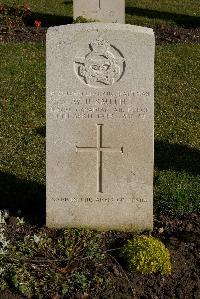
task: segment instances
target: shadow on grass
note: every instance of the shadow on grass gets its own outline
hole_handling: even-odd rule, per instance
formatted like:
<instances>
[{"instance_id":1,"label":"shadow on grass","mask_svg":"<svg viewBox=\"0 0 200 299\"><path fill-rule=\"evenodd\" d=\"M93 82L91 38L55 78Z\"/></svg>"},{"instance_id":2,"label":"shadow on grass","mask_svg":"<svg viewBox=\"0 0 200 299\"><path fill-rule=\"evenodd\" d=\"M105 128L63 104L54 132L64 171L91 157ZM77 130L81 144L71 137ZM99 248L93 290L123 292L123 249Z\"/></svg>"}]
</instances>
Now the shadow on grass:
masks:
<instances>
[{"instance_id":1,"label":"shadow on grass","mask_svg":"<svg viewBox=\"0 0 200 299\"><path fill-rule=\"evenodd\" d=\"M46 126L43 126L39 127L35 129L34 128L34 132L36 135L40 135L42 137L46 137Z\"/></svg>"},{"instance_id":2,"label":"shadow on grass","mask_svg":"<svg viewBox=\"0 0 200 299\"><path fill-rule=\"evenodd\" d=\"M65 1L63 1L63 4L69 5L73 5L73 1L69 0Z\"/></svg>"},{"instance_id":3,"label":"shadow on grass","mask_svg":"<svg viewBox=\"0 0 200 299\"><path fill-rule=\"evenodd\" d=\"M193 175L197 175L200 174L200 151L198 150L185 145L173 144L167 143L169 142L155 140L155 167L159 170L167 170L184 171Z\"/></svg>"},{"instance_id":4,"label":"shadow on grass","mask_svg":"<svg viewBox=\"0 0 200 299\"><path fill-rule=\"evenodd\" d=\"M70 16L61 16L50 14L36 13L32 12L31 16L26 20L26 25L30 26L34 26L34 21L36 20L40 20L41 22L41 26L43 27L47 27L63 25L70 24L73 22L73 18Z\"/></svg>"},{"instance_id":5,"label":"shadow on grass","mask_svg":"<svg viewBox=\"0 0 200 299\"><path fill-rule=\"evenodd\" d=\"M200 17L198 16L192 16L181 14L172 13L168 12L162 12L154 10L146 9L135 7L126 7L126 14L146 17L150 19L157 19L170 20L174 21L177 25L181 25L189 27L196 27L200 26Z\"/></svg>"},{"instance_id":6,"label":"shadow on grass","mask_svg":"<svg viewBox=\"0 0 200 299\"><path fill-rule=\"evenodd\" d=\"M36 182L26 181L27 180L22 180L13 175L6 172L0 172L0 210L8 209L12 217L13 216L20 216L18 211L21 211L21 217L23 217L30 223L37 225L44 225L46 216L45 207L45 186Z\"/></svg>"}]
</instances>

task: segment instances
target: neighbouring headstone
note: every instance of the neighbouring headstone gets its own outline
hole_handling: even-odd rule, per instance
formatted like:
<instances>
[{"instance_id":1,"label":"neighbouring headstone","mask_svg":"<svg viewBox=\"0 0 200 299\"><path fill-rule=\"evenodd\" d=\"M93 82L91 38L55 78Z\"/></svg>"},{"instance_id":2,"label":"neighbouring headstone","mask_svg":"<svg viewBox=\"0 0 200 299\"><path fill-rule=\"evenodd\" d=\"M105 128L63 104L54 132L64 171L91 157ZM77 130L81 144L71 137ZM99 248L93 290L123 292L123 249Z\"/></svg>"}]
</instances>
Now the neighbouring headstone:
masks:
<instances>
[{"instance_id":1,"label":"neighbouring headstone","mask_svg":"<svg viewBox=\"0 0 200 299\"><path fill-rule=\"evenodd\" d=\"M48 29L47 38L47 225L51 227L61 227L68 226L72 227L83 226L100 229L143 230L152 229L153 215L153 148L154 140L153 121L154 77L154 35L152 29L128 25L93 23L62 26Z\"/></svg>"},{"instance_id":2,"label":"neighbouring headstone","mask_svg":"<svg viewBox=\"0 0 200 299\"><path fill-rule=\"evenodd\" d=\"M125 23L125 0L73 0L73 15L75 20L78 16L82 16L88 19L92 19L97 20L101 22L108 23Z\"/></svg>"}]
</instances>

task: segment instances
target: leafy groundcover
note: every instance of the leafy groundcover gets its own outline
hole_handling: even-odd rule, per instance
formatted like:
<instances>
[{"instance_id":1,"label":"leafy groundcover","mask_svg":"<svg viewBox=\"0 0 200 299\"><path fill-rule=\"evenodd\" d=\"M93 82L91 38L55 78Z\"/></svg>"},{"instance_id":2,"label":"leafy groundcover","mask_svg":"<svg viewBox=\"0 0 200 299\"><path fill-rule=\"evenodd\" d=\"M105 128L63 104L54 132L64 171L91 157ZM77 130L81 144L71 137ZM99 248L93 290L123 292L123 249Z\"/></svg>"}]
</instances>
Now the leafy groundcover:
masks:
<instances>
[{"instance_id":1,"label":"leafy groundcover","mask_svg":"<svg viewBox=\"0 0 200 299\"><path fill-rule=\"evenodd\" d=\"M1 224L1 242L4 246L0 261L1 276L0 285L2 290L0 298L50 298L54 299L65 298L178 298L199 298L200 292L199 278L200 274L200 218L196 213L181 217L163 216L155 218L153 236L160 239L169 250L172 264L172 275L153 274L143 275L136 271L130 271L121 258L120 252L127 240L134 236L130 233L108 232L101 232L74 229L70 230L51 230L44 227L40 228L28 225L19 218L13 217L6 218L6 223Z\"/></svg>"}]
</instances>

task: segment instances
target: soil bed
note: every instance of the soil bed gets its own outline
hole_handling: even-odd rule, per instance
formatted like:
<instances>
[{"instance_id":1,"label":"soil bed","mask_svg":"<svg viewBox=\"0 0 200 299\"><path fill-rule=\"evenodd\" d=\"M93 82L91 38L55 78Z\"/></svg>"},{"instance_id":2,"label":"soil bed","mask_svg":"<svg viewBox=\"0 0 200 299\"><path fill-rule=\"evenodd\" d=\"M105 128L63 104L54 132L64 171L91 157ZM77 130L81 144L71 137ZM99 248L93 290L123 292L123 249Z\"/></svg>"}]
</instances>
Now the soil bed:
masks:
<instances>
[{"instance_id":1,"label":"soil bed","mask_svg":"<svg viewBox=\"0 0 200 299\"><path fill-rule=\"evenodd\" d=\"M164 28L157 26L153 28L155 33L156 39L156 44L175 43L193 43L197 44L200 43L200 27L193 28L175 27ZM0 42L45 42L47 28L23 27L18 28L8 31L8 29L0 26Z\"/></svg>"}]
</instances>

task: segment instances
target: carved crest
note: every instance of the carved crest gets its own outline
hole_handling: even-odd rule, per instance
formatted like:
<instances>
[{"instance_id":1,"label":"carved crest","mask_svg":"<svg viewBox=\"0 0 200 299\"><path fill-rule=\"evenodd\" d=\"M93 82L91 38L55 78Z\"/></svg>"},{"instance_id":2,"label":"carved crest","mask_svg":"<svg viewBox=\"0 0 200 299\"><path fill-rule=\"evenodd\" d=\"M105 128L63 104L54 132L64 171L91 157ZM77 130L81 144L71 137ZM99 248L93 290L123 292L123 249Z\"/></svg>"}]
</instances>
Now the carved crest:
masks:
<instances>
[{"instance_id":1,"label":"carved crest","mask_svg":"<svg viewBox=\"0 0 200 299\"><path fill-rule=\"evenodd\" d=\"M75 67L76 73L83 82L91 86L96 87L104 87L108 85L112 85L119 80L122 76L125 68L125 64L124 59L120 52L106 41L100 38L90 43L89 46L90 51L85 56L81 57L77 57L75 60Z\"/></svg>"}]
</instances>

